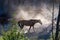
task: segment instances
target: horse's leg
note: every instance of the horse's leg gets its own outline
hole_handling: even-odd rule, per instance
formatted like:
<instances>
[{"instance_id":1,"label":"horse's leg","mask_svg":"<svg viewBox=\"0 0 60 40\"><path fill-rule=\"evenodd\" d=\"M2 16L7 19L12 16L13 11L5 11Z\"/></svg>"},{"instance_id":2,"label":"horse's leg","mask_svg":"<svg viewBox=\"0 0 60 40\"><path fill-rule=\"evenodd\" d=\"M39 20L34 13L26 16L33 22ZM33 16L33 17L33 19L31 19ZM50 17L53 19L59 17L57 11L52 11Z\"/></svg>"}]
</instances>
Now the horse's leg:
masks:
<instances>
[{"instance_id":1,"label":"horse's leg","mask_svg":"<svg viewBox=\"0 0 60 40\"><path fill-rule=\"evenodd\" d=\"M35 33L34 27L33 25L33 30Z\"/></svg>"},{"instance_id":2,"label":"horse's leg","mask_svg":"<svg viewBox=\"0 0 60 40\"><path fill-rule=\"evenodd\" d=\"M22 30L23 29L24 25L21 23L20 22L19 26Z\"/></svg>"},{"instance_id":3,"label":"horse's leg","mask_svg":"<svg viewBox=\"0 0 60 40\"><path fill-rule=\"evenodd\" d=\"M28 31L29 32L31 28L31 25Z\"/></svg>"}]
</instances>

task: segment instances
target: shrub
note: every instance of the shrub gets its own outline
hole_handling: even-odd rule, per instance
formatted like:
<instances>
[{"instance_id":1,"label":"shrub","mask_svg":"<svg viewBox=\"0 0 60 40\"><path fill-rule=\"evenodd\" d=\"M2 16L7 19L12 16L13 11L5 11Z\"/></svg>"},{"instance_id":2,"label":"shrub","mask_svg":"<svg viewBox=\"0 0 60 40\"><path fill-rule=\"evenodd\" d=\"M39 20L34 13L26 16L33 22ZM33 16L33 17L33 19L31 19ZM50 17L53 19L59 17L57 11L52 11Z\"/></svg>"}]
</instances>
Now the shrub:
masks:
<instances>
[{"instance_id":1,"label":"shrub","mask_svg":"<svg viewBox=\"0 0 60 40\"><path fill-rule=\"evenodd\" d=\"M24 33L18 31L17 28L13 27L12 29L6 32L3 32L3 37L2 35L3 39L4 40L28 40L28 38L24 36Z\"/></svg>"},{"instance_id":2,"label":"shrub","mask_svg":"<svg viewBox=\"0 0 60 40\"><path fill-rule=\"evenodd\" d=\"M3 40L30 40L28 38L24 36L24 33L19 30L18 27L17 23L13 22L13 19L12 22L13 23L12 26L12 27L9 31L5 32L3 31L2 33L4 34L2 36Z\"/></svg>"}]
</instances>

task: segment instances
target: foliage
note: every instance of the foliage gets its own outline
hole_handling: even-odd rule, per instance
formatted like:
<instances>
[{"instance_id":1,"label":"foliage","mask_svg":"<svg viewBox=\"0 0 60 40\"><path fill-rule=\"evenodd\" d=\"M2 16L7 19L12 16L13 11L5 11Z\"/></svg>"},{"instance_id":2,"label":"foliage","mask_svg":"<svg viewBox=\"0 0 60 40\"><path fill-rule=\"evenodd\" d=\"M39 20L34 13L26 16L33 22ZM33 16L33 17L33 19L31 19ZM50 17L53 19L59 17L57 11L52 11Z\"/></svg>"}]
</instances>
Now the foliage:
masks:
<instances>
[{"instance_id":1,"label":"foliage","mask_svg":"<svg viewBox=\"0 0 60 40\"><path fill-rule=\"evenodd\" d=\"M2 31L4 32L2 32L3 34L1 39L6 40L30 40L28 38L24 36L24 33L19 30L17 23L13 20L10 22L12 22L12 26L11 24L12 28L6 32Z\"/></svg>"},{"instance_id":2,"label":"foliage","mask_svg":"<svg viewBox=\"0 0 60 40\"><path fill-rule=\"evenodd\" d=\"M0 36L0 40L3 40L2 36Z\"/></svg>"},{"instance_id":3,"label":"foliage","mask_svg":"<svg viewBox=\"0 0 60 40\"><path fill-rule=\"evenodd\" d=\"M28 40L24 35L24 34L20 32L15 29L14 29L10 31L8 31L3 33L3 40Z\"/></svg>"}]
</instances>

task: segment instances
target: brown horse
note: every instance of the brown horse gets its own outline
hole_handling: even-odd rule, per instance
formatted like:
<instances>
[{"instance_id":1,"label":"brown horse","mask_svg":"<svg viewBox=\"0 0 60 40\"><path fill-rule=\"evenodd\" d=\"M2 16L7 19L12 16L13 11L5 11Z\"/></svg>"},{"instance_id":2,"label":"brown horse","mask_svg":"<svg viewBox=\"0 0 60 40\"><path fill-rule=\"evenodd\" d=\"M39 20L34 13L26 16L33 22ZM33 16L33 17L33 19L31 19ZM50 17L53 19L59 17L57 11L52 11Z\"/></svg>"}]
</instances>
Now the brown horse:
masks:
<instances>
[{"instance_id":1,"label":"brown horse","mask_svg":"<svg viewBox=\"0 0 60 40\"><path fill-rule=\"evenodd\" d=\"M34 24L36 23L40 23L42 26L42 24L41 20L32 19L30 20L22 20L18 21L18 24L22 30L25 24L25 26L30 26L29 30L29 32L32 26L34 31Z\"/></svg>"}]
</instances>

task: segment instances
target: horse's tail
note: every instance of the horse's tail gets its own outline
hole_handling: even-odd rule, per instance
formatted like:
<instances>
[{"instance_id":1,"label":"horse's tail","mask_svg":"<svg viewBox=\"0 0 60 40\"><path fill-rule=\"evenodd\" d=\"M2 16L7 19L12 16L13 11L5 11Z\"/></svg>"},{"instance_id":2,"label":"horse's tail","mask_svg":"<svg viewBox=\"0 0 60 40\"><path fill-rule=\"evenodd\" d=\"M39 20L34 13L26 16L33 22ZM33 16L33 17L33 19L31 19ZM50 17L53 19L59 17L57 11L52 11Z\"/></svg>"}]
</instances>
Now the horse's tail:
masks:
<instances>
[{"instance_id":1,"label":"horse's tail","mask_svg":"<svg viewBox=\"0 0 60 40\"><path fill-rule=\"evenodd\" d=\"M18 22L19 27L22 29L23 29L23 27L22 23Z\"/></svg>"}]
</instances>

